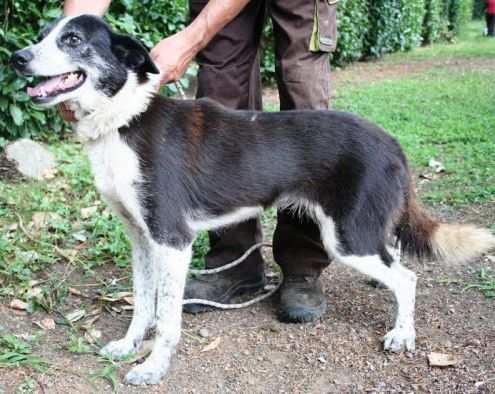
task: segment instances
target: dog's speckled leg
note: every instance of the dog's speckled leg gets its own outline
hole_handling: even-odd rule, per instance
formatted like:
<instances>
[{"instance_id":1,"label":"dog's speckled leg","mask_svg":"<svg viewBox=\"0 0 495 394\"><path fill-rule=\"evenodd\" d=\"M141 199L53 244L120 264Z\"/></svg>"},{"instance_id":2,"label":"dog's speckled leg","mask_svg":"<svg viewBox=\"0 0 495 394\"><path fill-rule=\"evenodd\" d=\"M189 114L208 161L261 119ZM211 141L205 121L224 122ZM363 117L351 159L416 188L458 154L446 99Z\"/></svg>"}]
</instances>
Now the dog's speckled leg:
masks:
<instances>
[{"instance_id":1,"label":"dog's speckled leg","mask_svg":"<svg viewBox=\"0 0 495 394\"><path fill-rule=\"evenodd\" d=\"M156 291L155 286L155 262L152 258L150 249L151 247L150 241L136 228L130 227L130 231L133 253L133 259L132 263L133 271L133 282L134 310L133 317L127 332L124 338L108 343L105 347L101 349L101 354L117 359L121 359L128 355L136 352L140 347L148 329L152 327L154 323L155 313L155 295Z\"/></svg>"},{"instance_id":2,"label":"dog's speckled leg","mask_svg":"<svg viewBox=\"0 0 495 394\"><path fill-rule=\"evenodd\" d=\"M168 369L171 357L175 351L176 346L180 338L183 294L187 272L191 257L191 245L181 250L174 248L155 244L152 248L155 262L157 281L156 326L156 337L152 352L145 362L133 368L125 377L125 383L134 385L149 384L157 384Z\"/></svg>"}]
</instances>

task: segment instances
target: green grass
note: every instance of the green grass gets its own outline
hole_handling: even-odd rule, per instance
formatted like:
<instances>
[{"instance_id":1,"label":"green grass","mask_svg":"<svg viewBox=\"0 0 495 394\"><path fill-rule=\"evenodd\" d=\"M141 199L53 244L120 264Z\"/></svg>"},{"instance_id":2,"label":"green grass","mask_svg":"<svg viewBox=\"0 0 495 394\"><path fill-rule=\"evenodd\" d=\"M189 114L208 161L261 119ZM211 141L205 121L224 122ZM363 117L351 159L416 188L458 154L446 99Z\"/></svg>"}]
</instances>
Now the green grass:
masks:
<instances>
[{"instance_id":1,"label":"green grass","mask_svg":"<svg viewBox=\"0 0 495 394\"><path fill-rule=\"evenodd\" d=\"M0 336L0 368L16 368L20 366L28 367L37 371L42 371L46 369L48 365L46 362L39 357L32 354L32 348L31 343L20 339L18 337L11 334L5 334Z\"/></svg>"},{"instance_id":2,"label":"green grass","mask_svg":"<svg viewBox=\"0 0 495 394\"><path fill-rule=\"evenodd\" d=\"M0 181L0 279L4 281L0 289L0 294L22 295L23 289L14 289L10 286L29 281L35 272L49 270L54 263L63 263L67 270L73 265L83 268L88 272L108 262L112 262L120 267L127 267L129 260L129 245L120 221L107 211L95 189L87 160L82 153L79 145L72 143L60 143L50 147L56 155L59 163L59 172L54 180L14 183ZM81 209L96 206L97 212L84 220L81 216ZM61 275L53 274L49 279L52 283L48 287L54 291L60 283ZM42 212L47 219L37 228L34 218Z\"/></svg>"},{"instance_id":3,"label":"green grass","mask_svg":"<svg viewBox=\"0 0 495 394\"><path fill-rule=\"evenodd\" d=\"M333 103L336 108L357 113L375 122L398 138L404 148L411 163L418 173L430 173L433 171L427 167L430 159L434 158L444 164L446 172L433 181L429 182L422 195L423 199L431 202L455 205L495 201L495 104L495 79L492 72L487 70L467 72L458 72L454 70L428 71L421 76L406 78L402 80L378 82L366 87L362 87L349 90L340 95Z\"/></svg>"},{"instance_id":4,"label":"green grass","mask_svg":"<svg viewBox=\"0 0 495 394\"><path fill-rule=\"evenodd\" d=\"M495 299L495 272L493 269L486 267L481 268L473 282L465 286L465 290L470 289L476 289L483 293L487 298Z\"/></svg>"},{"instance_id":5,"label":"green grass","mask_svg":"<svg viewBox=\"0 0 495 394\"><path fill-rule=\"evenodd\" d=\"M389 55L384 58L384 62L389 62L394 63L398 62L419 61L429 61L433 60L440 61L444 61L449 59L464 58L474 59L483 58L495 58L495 44L493 38L483 36L482 34L485 24L483 21L474 21L468 25L459 37L455 38L454 42L441 42L433 45L422 47L406 53L397 53Z\"/></svg>"}]
</instances>

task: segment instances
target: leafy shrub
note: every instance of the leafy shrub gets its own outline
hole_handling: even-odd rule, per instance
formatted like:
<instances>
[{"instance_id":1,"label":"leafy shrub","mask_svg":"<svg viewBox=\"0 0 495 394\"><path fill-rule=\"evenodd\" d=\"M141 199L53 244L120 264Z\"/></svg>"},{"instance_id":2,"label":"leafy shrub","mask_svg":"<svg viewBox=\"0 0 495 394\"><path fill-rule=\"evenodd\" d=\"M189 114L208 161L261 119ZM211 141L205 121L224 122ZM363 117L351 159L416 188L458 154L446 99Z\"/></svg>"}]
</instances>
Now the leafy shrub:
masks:
<instances>
[{"instance_id":1,"label":"leafy shrub","mask_svg":"<svg viewBox=\"0 0 495 394\"><path fill-rule=\"evenodd\" d=\"M486 10L486 0L476 0L474 1L473 10L473 18L478 18L476 19L484 18Z\"/></svg>"},{"instance_id":2,"label":"leafy shrub","mask_svg":"<svg viewBox=\"0 0 495 394\"><path fill-rule=\"evenodd\" d=\"M18 77L10 67L0 67L0 110L2 114L0 118L0 146L4 145L8 140L24 137L43 137L49 134L60 133L64 128L64 124L60 117L56 115L54 110L42 110L34 106L25 92L26 85L31 81L29 79ZM187 0L114 0L106 19L118 30L140 37L146 45L150 47L157 43L160 39L183 28L186 22L187 14ZM61 14L61 0L48 0L41 2L35 2L27 0L4 0L4 12L0 30L0 63L6 66L13 51L31 44L38 34L41 28Z\"/></svg>"},{"instance_id":3,"label":"leafy shrub","mask_svg":"<svg viewBox=\"0 0 495 394\"><path fill-rule=\"evenodd\" d=\"M448 29L452 36L454 36L460 33L468 21L471 20L473 11L473 0L445 0L445 16L448 21Z\"/></svg>"},{"instance_id":4,"label":"leafy shrub","mask_svg":"<svg viewBox=\"0 0 495 394\"><path fill-rule=\"evenodd\" d=\"M425 5L425 0L417 0L413 1L401 0L401 6L400 27L399 40L400 46L395 50L405 51L410 50L421 44L423 39L422 35L424 15L426 10Z\"/></svg>"},{"instance_id":5,"label":"leafy shrub","mask_svg":"<svg viewBox=\"0 0 495 394\"><path fill-rule=\"evenodd\" d=\"M419 45L422 40L422 29L425 10L424 0L406 1L408 0L379 0L375 1L370 1L370 27L367 39L367 55L373 57L378 57L386 53L409 50Z\"/></svg>"},{"instance_id":6,"label":"leafy shrub","mask_svg":"<svg viewBox=\"0 0 495 394\"><path fill-rule=\"evenodd\" d=\"M396 48L400 47L400 38L398 34L400 34L400 0L376 0L370 1L369 14L369 29L366 42L366 55L370 57L379 57L387 53L393 52Z\"/></svg>"},{"instance_id":7,"label":"leafy shrub","mask_svg":"<svg viewBox=\"0 0 495 394\"><path fill-rule=\"evenodd\" d=\"M50 133L59 133L63 127L61 118L53 115L54 111L43 111L33 105L25 91L28 81L24 78L20 78L8 67L0 67L0 74L0 124L0 146L5 144L7 140L23 136L32 137ZM6 0L4 7L4 18L0 30L0 64L8 65L11 54L16 50L30 44L32 39L36 37L41 27L60 14L60 0L47 0L41 5L36 2L28 1L14 1Z\"/></svg>"},{"instance_id":8,"label":"leafy shrub","mask_svg":"<svg viewBox=\"0 0 495 394\"><path fill-rule=\"evenodd\" d=\"M443 9L444 5L443 0L425 0L425 14L423 22L423 43L428 44L432 43L440 39L444 34L444 32L447 27L447 23L443 17Z\"/></svg>"},{"instance_id":9,"label":"leafy shrub","mask_svg":"<svg viewBox=\"0 0 495 394\"><path fill-rule=\"evenodd\" d=\"M338 4L338 40L337 47L333 55L333 63L340 65L354 61L362 58L365 45L365 40L369 25L368 19L369 9L367 1L341 0Z\"/></svg>"},{"instance_id":10,"label":"leafy shrub","mask_svg":"<svg viewBox=\"0 0 495 394\"><path fill-rule=\"evenodd\" d=\"M187 0L113 0L109 12L106 16L111 25L118 30L138 37L149 47L153 46L165 37L174 33L182 29L185 25L187 21Z\"/></svg>"},{"instance_id":11,"label":"leafy shrub","mask_svg":"<svg viewBox=\"0 0 495 394\"><path fill-rule=\"evenodd\" d=\"M270 83L275 83L275 63L274 46L273 31L273 27L271 19L267 18L269 19L264 27L261 39L260 47L260 55L261 53L260 61L261 73L263 82Z\"/></svg>"}]
</instances>

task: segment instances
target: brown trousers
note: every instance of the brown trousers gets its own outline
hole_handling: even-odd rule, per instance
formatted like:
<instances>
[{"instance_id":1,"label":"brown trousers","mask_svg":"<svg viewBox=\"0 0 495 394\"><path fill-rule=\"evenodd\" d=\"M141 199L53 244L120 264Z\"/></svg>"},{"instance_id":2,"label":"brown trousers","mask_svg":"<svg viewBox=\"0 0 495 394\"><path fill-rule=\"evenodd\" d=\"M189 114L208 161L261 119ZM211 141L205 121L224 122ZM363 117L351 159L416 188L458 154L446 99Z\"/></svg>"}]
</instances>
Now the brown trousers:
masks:
<instances>
[{"instance_id":1,"label":"brown trousers","mask_svg":"<svg viewBox=\"0 0 495 394\"><path fill-rule=\"evenodd\" d=\"M209 97L231 108L262 110L262 96L258 49L265 18L270 17L273 22L275 47L276 74L281 110L304 109L328 109L330 97L330 69L328 52L334 48L336 35L335 7L327 0L251 0L242 12L220 32L215 37L197 56L199 67L197 97ZM329 259L321 244L319 231L315 223L308 218L295 216L287 211L279 211L273 242L273 256L285 274L316 276L329 264ZM207 267L217 267L237 258L248 248L262 239L260 219L254 219L217 232L210 232L210 251L206 258ZM233 274L241 276L258 273L264 269L262 255L257 251ZM315 17L315 6L318 7L320 47L319 52L311 52L309 48ZM208 0L190 0L191 17L196 17Z\"/></svg>"}]
</instances>

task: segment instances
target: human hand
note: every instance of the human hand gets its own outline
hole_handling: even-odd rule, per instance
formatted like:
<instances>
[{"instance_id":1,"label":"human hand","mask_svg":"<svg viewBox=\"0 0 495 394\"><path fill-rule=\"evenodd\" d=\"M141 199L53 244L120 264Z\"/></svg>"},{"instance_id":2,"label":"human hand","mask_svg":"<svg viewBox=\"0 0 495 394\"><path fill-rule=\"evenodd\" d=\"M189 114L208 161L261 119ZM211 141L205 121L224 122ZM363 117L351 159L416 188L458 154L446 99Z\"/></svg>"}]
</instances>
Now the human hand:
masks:
<instances>
[{"instance_id":1,"label":"human hand","mask_svg":"<svg viewBox=\"0 0 495 394\"><path fill-rule=\"evenodd\" d=\"M189 62L193 59L197 52L197 48L187 36L187 31L182 31L162 40L152 49L150 53L153 60L161 71L161 76L160 80L161 84L165 84L169 82L179 80L184 74L187 69Z\"/></svg>"},{"instance_id":2,"label":"human hand","mask_svg":"<svg viewBox=\"0 0 495 394\"><path fill-rule=\"evenodd\" d=\"M74 122L78 119L76 119L74 111L70 109L66 103L62 102L57 107L59 113L62 118L66 121L70 122Z\"/></svg>"}]
</instances>

